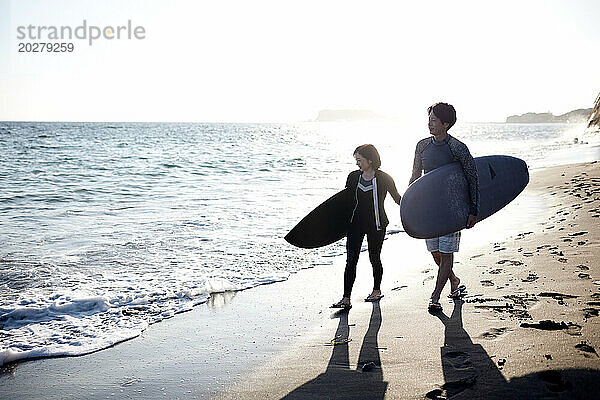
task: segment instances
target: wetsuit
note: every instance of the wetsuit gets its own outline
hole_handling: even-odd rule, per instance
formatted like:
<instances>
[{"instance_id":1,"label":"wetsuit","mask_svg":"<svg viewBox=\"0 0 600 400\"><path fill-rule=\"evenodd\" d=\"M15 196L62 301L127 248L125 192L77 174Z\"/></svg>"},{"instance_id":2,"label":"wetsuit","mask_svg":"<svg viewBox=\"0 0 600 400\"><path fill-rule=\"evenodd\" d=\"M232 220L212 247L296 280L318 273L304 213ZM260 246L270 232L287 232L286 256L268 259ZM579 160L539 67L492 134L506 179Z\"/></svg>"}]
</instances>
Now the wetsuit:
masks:
<instances>
[{"instance_id":1,"label":"wetsuit","mask_svg":"<svg viewBox=\"0 0 600 400\"><path fill-rule=\"evenodd\" d=\"M361 170L349 174L346 183L346 187L354 191L353 211L347 236L347 261L344 276L344 297L350 297L352 289L356 276L356 269L363 240L365 235L367 236L369 258L373 268L374 290L380 290L383 271L380 255L385 235L386 228L389 223L383 204L388 191L398 205L400 201L400 196L393 180L389 175L377 169L374 178L369 181L363 180Z\"/></svg>"}]
</instances>

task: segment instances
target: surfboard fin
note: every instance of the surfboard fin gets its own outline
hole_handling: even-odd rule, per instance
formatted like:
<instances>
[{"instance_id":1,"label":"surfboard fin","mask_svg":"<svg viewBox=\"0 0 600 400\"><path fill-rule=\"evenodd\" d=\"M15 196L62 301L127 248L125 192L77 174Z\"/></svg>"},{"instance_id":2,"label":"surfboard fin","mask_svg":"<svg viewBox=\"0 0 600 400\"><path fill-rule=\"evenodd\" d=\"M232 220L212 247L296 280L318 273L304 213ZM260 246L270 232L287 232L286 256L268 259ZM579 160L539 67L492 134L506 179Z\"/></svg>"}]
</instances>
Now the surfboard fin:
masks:
<instances>
[{"instance_id":1,"label":"surfboard fin","mask_svg":"<svg viewBox=\"0 0 600 400\"><path fill-rule=\"evenodd\" d=\"M496 174L491 164L488 164L491 177L492 181L495 178Z\"/></svg>"}]
</instances>

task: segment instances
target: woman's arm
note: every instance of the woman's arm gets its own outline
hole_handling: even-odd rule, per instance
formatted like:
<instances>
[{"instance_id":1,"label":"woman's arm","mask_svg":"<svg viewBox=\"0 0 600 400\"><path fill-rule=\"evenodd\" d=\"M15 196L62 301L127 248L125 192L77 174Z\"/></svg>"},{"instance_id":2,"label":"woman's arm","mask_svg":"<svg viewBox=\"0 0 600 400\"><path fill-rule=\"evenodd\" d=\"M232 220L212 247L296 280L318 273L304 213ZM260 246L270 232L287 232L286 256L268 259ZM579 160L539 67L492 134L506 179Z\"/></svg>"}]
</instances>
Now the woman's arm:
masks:
<instances>
[{"instance_id":1,"label":"woman's arm","mask_svg":"<svg viewBox=\"0 0 600 400\"><path fill-rule=\"evenodd\" d=\"M397 189L394 181L392 177L388 175L389 180L388 181L388 185L387 189L390 194L396 203L396 204L400 204L401 199L401 195L399 193Z\"/></svg>"}]
</instances>

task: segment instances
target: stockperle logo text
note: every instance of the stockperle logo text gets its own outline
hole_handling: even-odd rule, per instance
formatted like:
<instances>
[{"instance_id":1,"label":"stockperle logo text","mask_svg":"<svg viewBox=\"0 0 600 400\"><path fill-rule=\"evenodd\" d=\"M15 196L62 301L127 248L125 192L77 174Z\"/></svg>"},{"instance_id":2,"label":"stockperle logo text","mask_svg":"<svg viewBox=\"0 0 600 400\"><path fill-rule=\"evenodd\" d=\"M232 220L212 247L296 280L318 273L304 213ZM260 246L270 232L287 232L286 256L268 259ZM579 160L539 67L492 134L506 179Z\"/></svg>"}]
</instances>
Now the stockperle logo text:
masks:
<instances>
[{"instance_id":1,"label":"stockperle logo text","mask_svg":"<svg viewBox=\"0 0 600 400\"><path fill-rule=\"evenodd\" d=\"M79 39L77 40L86 40L90 46L97 40L143 40L146 36L146 32L144 26L134 26L131 20L128 20L126 25L118 25L114 26L108 25L104 26L88 25L88 21L84 19L81 25L75 27L69 26L55 26L51 25L43 26L37 25L17 26L17 40L36 40L40 41L49 40L59 40L61 41Z\"/></svg>"}]
</instances>

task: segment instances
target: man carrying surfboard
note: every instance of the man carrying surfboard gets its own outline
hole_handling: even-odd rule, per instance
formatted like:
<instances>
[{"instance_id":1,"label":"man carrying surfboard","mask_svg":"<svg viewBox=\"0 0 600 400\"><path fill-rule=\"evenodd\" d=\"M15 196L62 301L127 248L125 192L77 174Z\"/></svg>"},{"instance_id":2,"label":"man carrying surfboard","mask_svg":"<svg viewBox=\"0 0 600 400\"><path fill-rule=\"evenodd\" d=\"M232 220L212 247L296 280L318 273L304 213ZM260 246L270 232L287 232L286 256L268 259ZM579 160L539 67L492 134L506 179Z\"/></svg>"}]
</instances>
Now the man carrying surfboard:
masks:
<instances>
[{"instance_id":1,"label":"man carrying surfboard","mask_svg":"<svg viewBox=\"0 0 600 400\"><path fill-rule=\"evenodd\" d=\"M338 302L333 304L331 308L351 308L350 296L356 276L356 269L363 240L365 235L367 236L369 258L373 269L374 284L372 292L364 301L378 301L383 297L380 288L383 273L383 269L380 255L387 227L389 223L384 207L384 201L388 191L397 204L400 204L401 197L391 176L380 170L381 162L380 156L376 148L371 144L366 144L357 147L353 154L359 169L350 173L347 178L346 189L352 192L352 212L349 223L347 235L347 260L344 275L344 291L343 298Z\"/></svg>"},{"instance_id":2,"label":"man carrying surfboard","mask_svg":"<svg viewBox=\"0 0 600 400\"><path fill-rule=\"evenodd\" d=\"M477 170L473 158L465 144L448 134L448 130L456 123L456 111L452 105L445 103L436 103L428 108L429 121L428 126L432 136L419 141L416 147L412 174L409 185L421 176L423 172L427 173L440 167L457 161L461 164L468 186L470 199L469 204L469 214L466 227L470 228L475 225L479 211L479 186ZM439 268L435 287L432 293L428 309L432 312L442 310L439 299L446 282L450 279L451 289L450 298L460 297L467 287L460 284L460 279L453 273L453 254L459 250L460 236L460 231L440 237L425 240L426 244Z\"/></svg>"}]
</instances>

